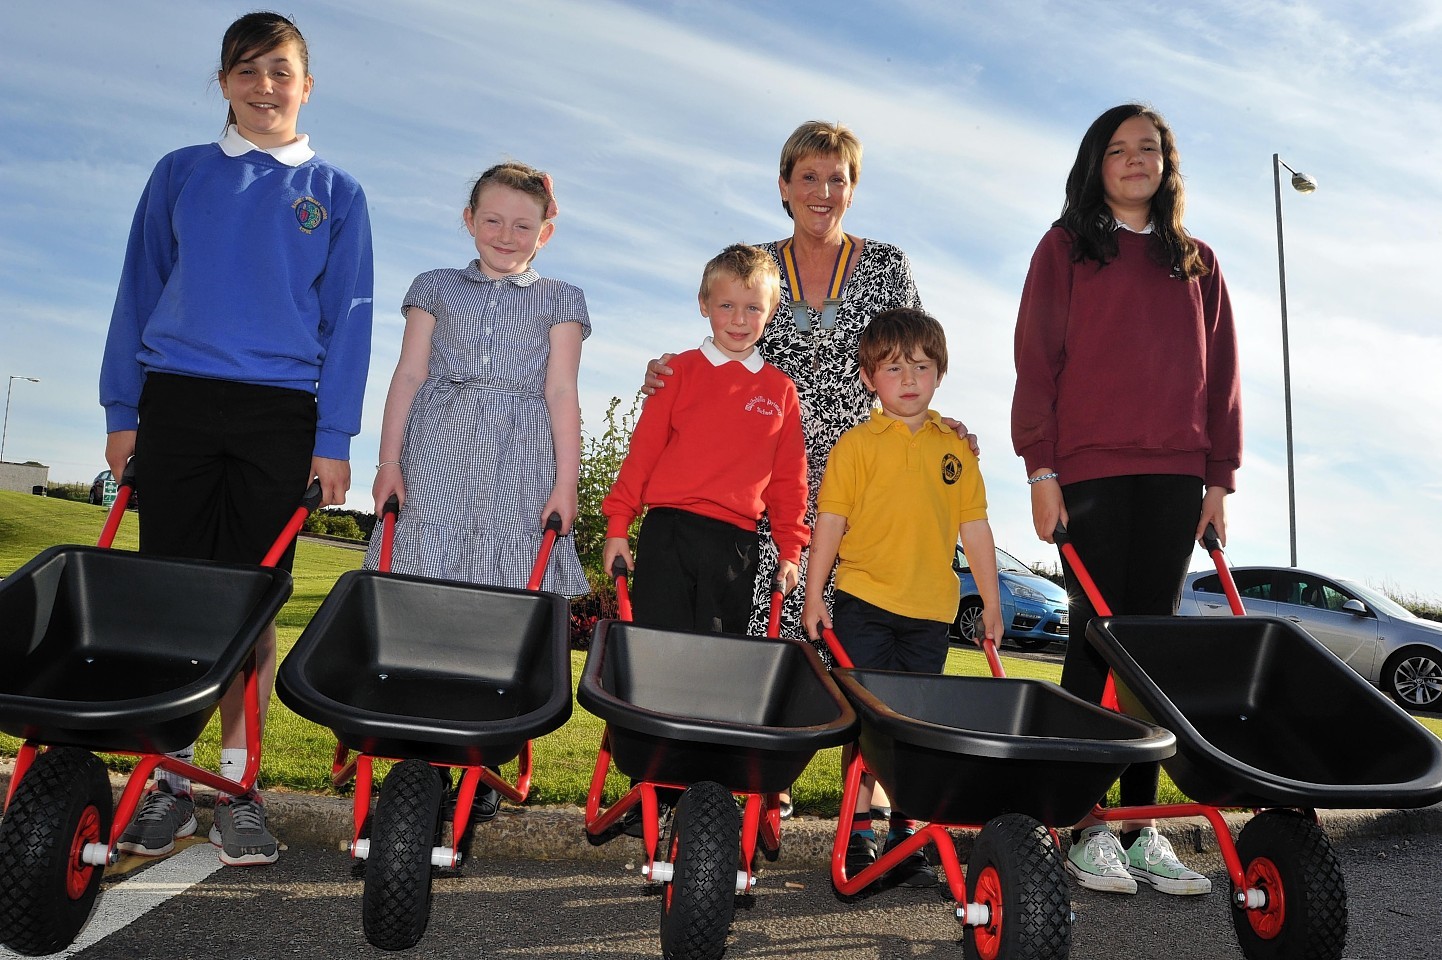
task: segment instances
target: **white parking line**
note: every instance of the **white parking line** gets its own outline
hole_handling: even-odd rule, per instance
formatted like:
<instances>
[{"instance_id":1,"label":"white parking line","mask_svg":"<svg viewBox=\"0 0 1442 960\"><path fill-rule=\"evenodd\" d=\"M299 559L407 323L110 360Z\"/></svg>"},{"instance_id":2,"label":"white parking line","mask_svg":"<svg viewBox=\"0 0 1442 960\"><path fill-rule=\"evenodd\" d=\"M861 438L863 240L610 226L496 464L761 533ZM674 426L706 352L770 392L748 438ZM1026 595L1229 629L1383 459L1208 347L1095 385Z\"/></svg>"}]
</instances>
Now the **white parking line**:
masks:
<instances>
[{"instance_id":1,"label":"white parking line","mask_svg":"<svg viewBox=\"0 0 1442 960\"><path fill-rule=\"evenodd\" d=\"M222 866L215 847L208 843L199 843L189 847L121 882L103 888L94 912L74 943L66 950L49 956L59 958L71 957L138 919L217 871ZM0 959L18 958L22 956L0 946Z\"/></svg>"}]
</instances>

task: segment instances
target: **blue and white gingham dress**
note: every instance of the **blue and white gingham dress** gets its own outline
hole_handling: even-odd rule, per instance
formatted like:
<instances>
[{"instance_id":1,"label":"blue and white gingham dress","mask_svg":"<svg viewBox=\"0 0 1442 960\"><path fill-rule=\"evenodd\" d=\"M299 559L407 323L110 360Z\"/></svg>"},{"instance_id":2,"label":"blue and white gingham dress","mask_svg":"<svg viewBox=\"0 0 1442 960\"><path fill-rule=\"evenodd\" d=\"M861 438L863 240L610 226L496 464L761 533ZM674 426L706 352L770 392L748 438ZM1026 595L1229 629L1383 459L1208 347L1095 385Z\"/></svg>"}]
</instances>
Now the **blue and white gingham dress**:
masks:
<instances>
[{"instance_id":1,"label":"blue and white gingham dress","mask_svg":"<svg viewBox=\"0 0 1442 960\"><path fill-rule=\"evenodd\" d=\"M408 417L401 459L406 498L397 523L391 571L524 589L542 539L542 510L555 482L554 446L544 391L551 325L568 322L581 323L585 337L591 328L582 290L531 271L497 281L485 275L474 260L466 269L439 269L417 276L402 304L428 311L436 318L427 379L417 392ZM541 588L574 597L590 591L570 535L557 541ZM364 565L376 569L381 538L374 535Z\"/></svg>"}]
</instances>

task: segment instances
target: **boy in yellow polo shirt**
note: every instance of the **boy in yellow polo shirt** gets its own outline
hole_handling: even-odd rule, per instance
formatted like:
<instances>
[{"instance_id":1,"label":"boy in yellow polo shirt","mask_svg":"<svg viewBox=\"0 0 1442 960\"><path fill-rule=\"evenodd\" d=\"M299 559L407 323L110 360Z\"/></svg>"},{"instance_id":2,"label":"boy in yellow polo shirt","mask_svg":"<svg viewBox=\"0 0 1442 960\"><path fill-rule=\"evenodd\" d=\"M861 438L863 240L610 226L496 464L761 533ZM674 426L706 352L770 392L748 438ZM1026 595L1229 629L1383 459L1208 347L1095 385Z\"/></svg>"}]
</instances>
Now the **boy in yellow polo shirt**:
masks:
<instances>
[{"instance_id":1,"label":"boy in yellow polo shirt","mask_svg":"<svg viewBox=\"0 0 1442 960\"><path fill-rule=\"evenodd\" d=\"M960 537L982 598L985 635L997 643L1003 634L993 538L986 514L985 491L977 460L966 441L955 434L928 408L948 365L944 330L934 318L917 309L899 308L876 314L862 333L857 352L863 383L877 395L881 409L842 435L831 451L818 496L817 518L812 537L802 620L809 636L818 638L820 626L831 627L856 667L930 673L942 672L959 598L959 584L953 568L956 540ZM868 778L858 797L846 862L849 877L875 861L877 848L870 817L871 785ZM934 886L937 876L920 849L891 871L891 879L905 886ZM915 822L893 808L886 846L889 850L915 831ZM827 611L823 592L832 566L836 565L833 611Z\"/></svg>"}]
</instances>

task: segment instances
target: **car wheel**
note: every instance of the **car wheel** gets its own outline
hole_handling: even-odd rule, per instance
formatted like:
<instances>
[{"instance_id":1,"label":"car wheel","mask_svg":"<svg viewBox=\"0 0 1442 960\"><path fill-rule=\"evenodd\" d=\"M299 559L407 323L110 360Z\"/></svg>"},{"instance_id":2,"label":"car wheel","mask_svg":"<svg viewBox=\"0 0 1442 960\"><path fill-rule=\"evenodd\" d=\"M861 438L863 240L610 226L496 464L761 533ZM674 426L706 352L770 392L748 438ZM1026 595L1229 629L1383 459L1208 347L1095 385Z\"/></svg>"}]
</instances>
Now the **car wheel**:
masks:
<instances>
[{"instance_id":1,"label":"car wheel","mask_svg":"<svg viewBox=\"0 0 1442 960\"><path fill-rule=\"evenodd\" d=\"M1382 674L1382 688L1405 708L1437 709L1442 706L1442 653L1435 649L1426 647L1408 647L1392 655L1387 661Z\"/></svg>"},{"instance_id":2,"label":"car wheel","mask_svg":"<svg viewBox=\"0 0 1442 960\"><path fill-rule=\"evenodd\" d=\"M967 643L975 644L978 637L984 636L983 613L983 605L979 599L969 599L963 602L958 612L955 626L957 636Z\"/></svg>"}]
</instances>

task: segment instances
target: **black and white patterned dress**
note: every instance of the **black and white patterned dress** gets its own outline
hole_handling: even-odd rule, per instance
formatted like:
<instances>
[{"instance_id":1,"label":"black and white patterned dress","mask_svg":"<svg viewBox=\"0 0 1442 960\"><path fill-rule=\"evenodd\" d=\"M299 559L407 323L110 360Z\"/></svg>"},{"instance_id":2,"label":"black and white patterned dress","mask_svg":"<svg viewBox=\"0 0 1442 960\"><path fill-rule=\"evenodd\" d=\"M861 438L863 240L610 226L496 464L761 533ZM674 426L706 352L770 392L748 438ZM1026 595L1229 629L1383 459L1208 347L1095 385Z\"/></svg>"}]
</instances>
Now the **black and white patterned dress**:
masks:
<instances>
[{"instance_id":1,"label":"black and white patterned dress","mask_svg":"<svg viewBox=\"0 0 1442 960\"><path fill-rule=\"evenodd\" d=\"M402 307L417 306L435 317L427 379L418 390L407 419L401 458L406 497L396 528L391 569L395 572L508 587L525 588L543 536L541 513L554 487L556 470L550 418L544 395L552 325L576 321L589 336L590 322L582 290L531 271L499 280L486 276L474 261L466 268L433 270L416 277ZM590 591L571 536L558 538L541 588L574 597ZM374 535L364 565L376 569L381 538Z\"/></svg>"},{"instance_id":2,"label":"black and white patterned dress","mask_svg":"<svg viewBox=\"0 0 1442 960\"><path fill-rule=\"evenodd\" d=\"M894 307L922 307L906 254L895 246L869 239L864 242L852 274L843 291L833 329L821 330L820 314L803 304L792 304L786 282L782 283L780 307L758 343L764 359L790 376L798 389L808 460L808 501L806 522L814 527L818 491L831 448L844 432L869 417L874 395L860 381L857 351L861 333L874 314ZM754 609L748 632L756 636L766 633L772 584L777 558L765 517L759 528L762 546ZM805 639L801 618L808 553L802 553L800 586L787 597L781 620L781 635ZM781 264L781 241L760 244ZM809 331L798 330L794 310L807 311Z\"/></svg>"}]
</instances>

